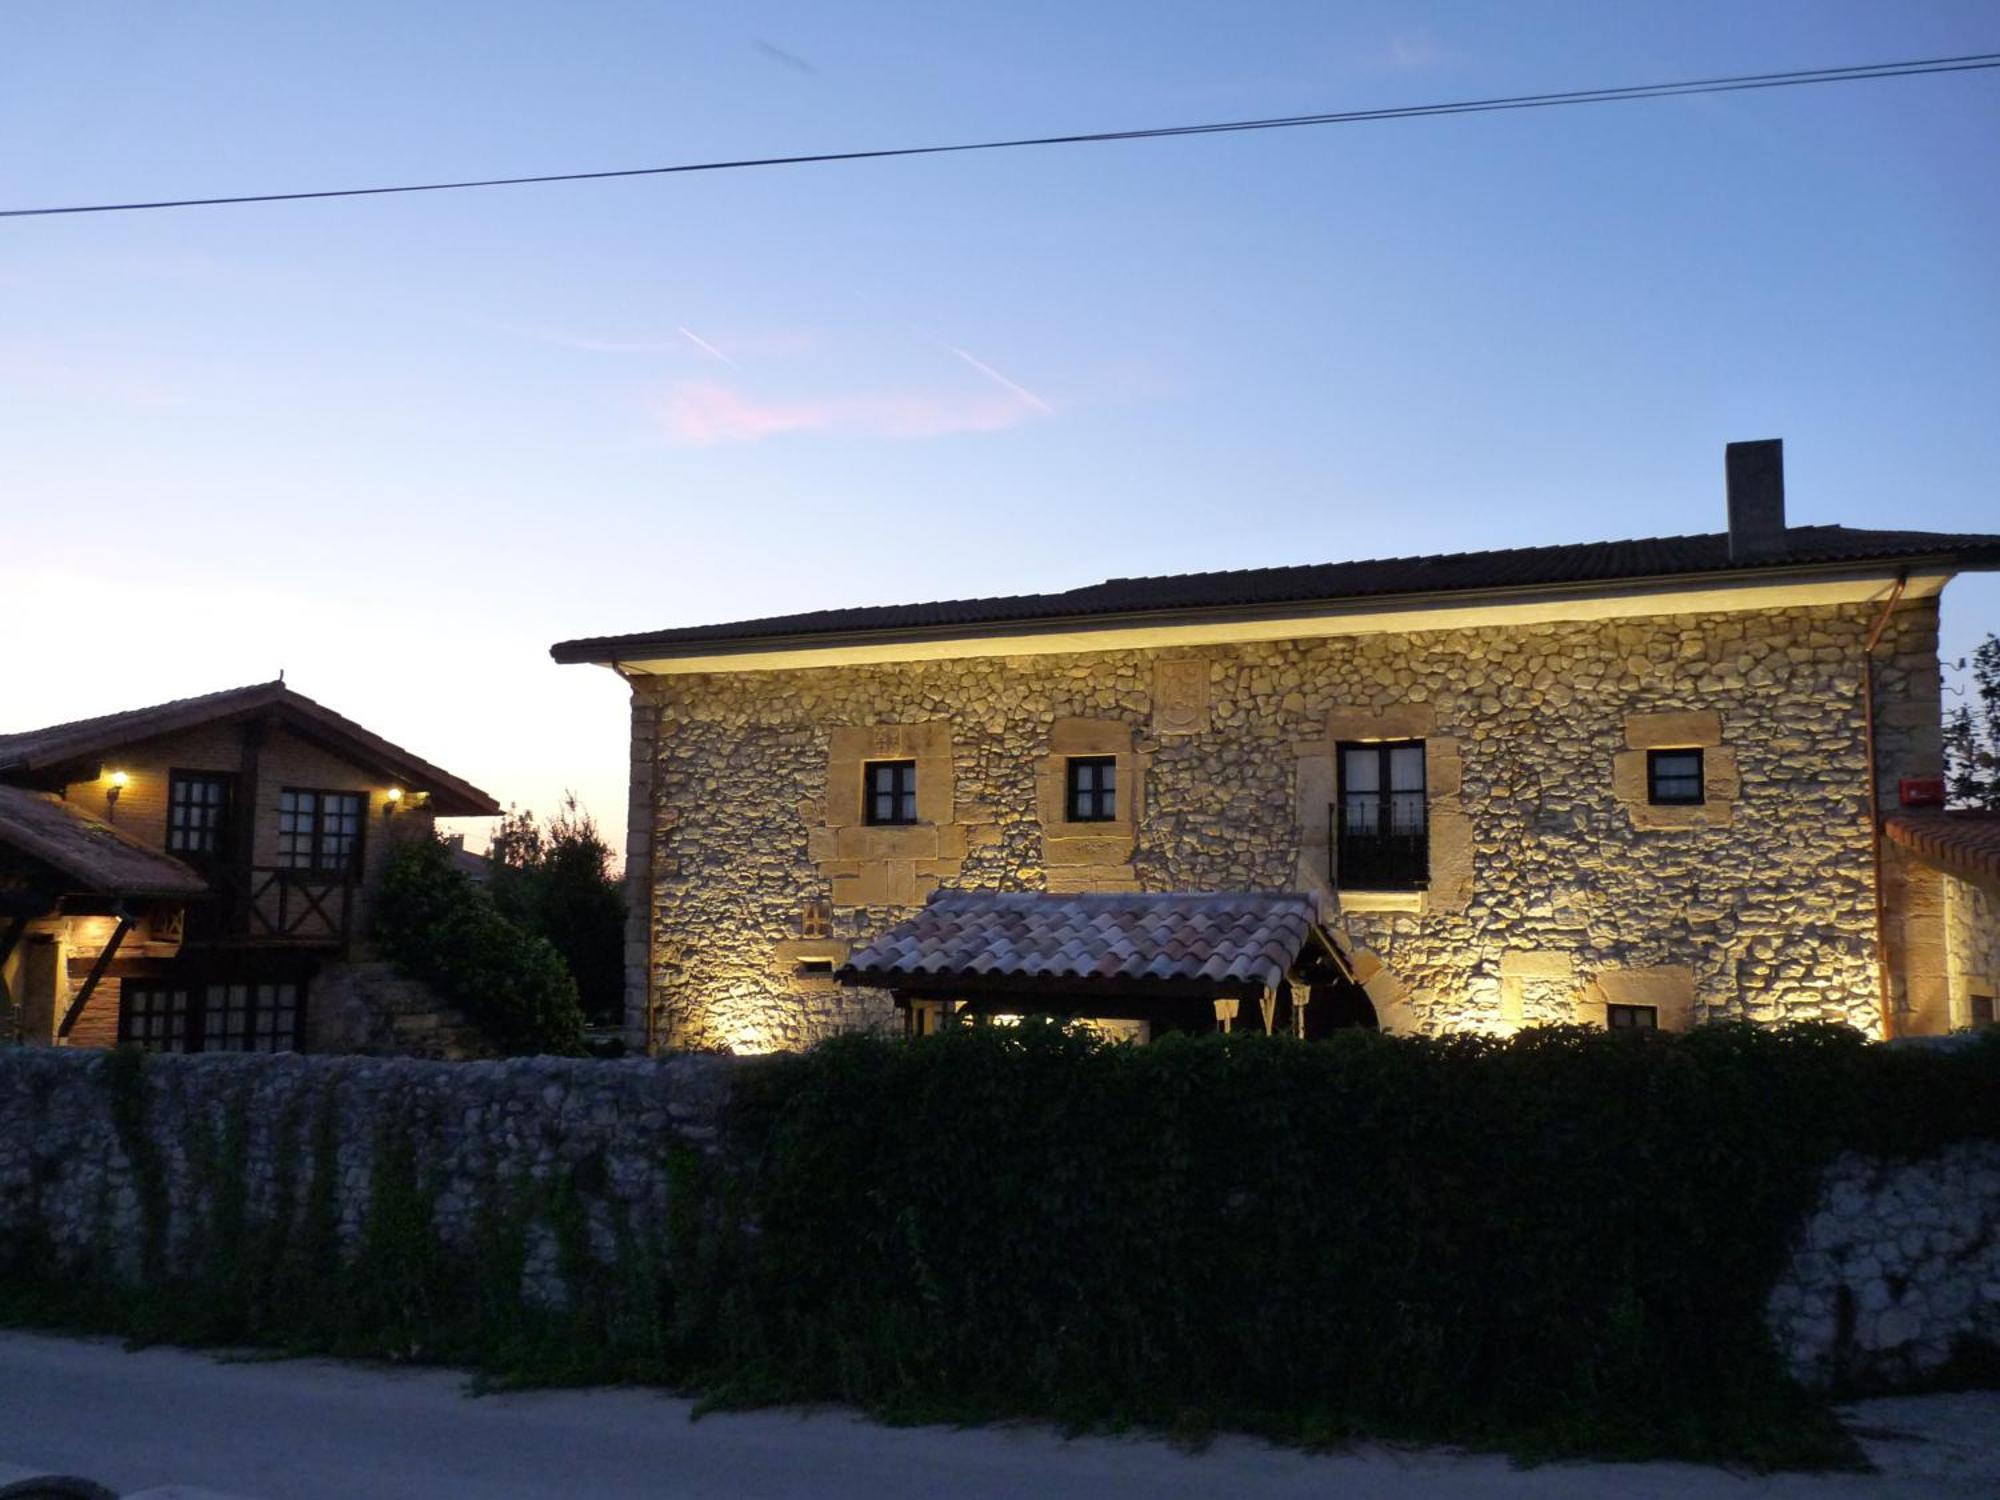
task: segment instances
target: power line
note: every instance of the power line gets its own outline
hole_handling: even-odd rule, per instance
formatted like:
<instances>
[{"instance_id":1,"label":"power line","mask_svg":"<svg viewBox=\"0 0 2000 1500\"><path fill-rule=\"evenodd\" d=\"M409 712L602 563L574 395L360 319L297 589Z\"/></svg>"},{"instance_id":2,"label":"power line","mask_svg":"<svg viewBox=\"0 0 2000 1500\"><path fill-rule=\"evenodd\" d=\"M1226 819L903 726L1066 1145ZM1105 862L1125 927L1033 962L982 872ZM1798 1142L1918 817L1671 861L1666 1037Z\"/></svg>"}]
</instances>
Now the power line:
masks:
<instances>
[{"instance_id":1,"label":"power line","mask_svg":"<svg viewBox=\"0 0 2000 1500\"><path fill-rule=\"evenodd\" d=\"M2000 52L1906 61L1690 80L1675 82L1174 126L1039 136L946 144L707 161L641 168L543 174L370 187L252 194L179 199L0 209L0 218L106 213L359 197L873 160L1040 147L1102 143L1680 97L1775 88L1899 78L2000 68Z\"/></svg>"}]
</instances>

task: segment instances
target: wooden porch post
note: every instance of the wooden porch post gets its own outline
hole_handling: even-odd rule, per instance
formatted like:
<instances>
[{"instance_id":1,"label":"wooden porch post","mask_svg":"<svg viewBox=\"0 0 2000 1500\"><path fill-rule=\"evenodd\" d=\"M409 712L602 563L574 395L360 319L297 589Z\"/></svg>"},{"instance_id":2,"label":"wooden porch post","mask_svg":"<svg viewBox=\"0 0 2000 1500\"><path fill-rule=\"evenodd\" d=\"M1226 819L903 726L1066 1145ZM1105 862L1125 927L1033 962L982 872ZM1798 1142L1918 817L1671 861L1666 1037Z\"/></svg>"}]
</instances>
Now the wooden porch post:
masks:
<instances>
[{"instance_id":1,"label":"wooden porch post","mask_svg":"<svg viewBox=\"0 0 2000 1500\"><path fill-rule=\"evenodd\" d=\"M1311 1000L1311 987L1294 982L1292 986L1292 1012L1293 1032L1296 1037L1303 1039L1306 1033L1305 1015L1307 1006Z\"/></svg>"},{"instance_id":2,"label":"wooden porch post","mask_svg":"<svg viewBox=\"0 0 2000 1500\"><path fill-rule=\"evenodd\" d=\"M1259 1001L1264 1033L1269 1035L1274 1033L1277 997L1275 987L1265 986Z\"/></svg>"},{"instance_id":3,"label":"wooden porch post","mask_svg":"<svg viewBox=\"0 0 2000 1500\"><path fill-rule=\"evenodd\" d=\"M1240 1002L1235 997L1215 999L1213 1003L1218 1029L1224 1033L1230 1033L1237 1016Z\"/></svg>"}]
</instances>

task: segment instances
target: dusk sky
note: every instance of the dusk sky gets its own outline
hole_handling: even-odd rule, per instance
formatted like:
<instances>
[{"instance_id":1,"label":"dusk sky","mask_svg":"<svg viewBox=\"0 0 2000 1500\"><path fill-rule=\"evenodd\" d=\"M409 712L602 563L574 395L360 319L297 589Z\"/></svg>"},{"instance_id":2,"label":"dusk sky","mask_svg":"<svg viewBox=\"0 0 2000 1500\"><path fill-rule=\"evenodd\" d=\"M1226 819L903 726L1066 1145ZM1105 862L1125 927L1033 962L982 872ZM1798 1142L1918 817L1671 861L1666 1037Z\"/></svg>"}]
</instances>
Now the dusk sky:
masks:
<instances>
[{"instance_id":1,"label":"dusk sky","mask_svg":"<svg viewBox=\"0 0 2000 1500\"><path fill-rule=\"evenodd\" d=\"M855 164L320 202L0 221L0 633L10 648L2 731L275 677L512 802L546 812L570 786L623 843L626 692L606 670L550 664L553 640L834 606L1052 589L1131 575L1720 530L1726 440L1783 437L1793 522L2000 531L2000 72L1666 101ZM0 8L0 207L354 186L1205 121L2000 50L2000 4L1966 3L1336 4L276 4L11 0ZM2000 580L1969 577L1946 595L1946 658L2000 625Z\"/></svg>"}]
</instances>

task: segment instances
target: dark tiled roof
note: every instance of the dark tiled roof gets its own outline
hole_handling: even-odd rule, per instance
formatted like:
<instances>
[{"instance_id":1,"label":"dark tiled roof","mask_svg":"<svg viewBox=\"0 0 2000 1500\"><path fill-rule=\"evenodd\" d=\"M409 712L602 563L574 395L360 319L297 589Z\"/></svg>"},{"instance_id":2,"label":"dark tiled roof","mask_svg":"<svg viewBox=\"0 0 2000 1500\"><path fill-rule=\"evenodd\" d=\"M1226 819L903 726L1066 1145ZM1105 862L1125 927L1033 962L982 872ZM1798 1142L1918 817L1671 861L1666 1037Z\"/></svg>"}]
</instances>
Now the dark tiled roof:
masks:
<instances>
[{"instance_id":1,"label":"dark tiled roof","mask_svg":"<svg viewBox=\"0 0 2000 1500\"><path fill-rule=\"evenodd\" d=\"M1361 599L1579 586L1698 575L1803 570L1924 558L1948 559L1957 567L2000 568L2000 536L1806 526L1789 529L1785 556L1777 560L1731 561L1727 534L1588 543L1380 560L1120 579L1057 593L826 610L754 620L562 642L551 649L558 662L635 660L726 643L873 633L921 633L1111 617L1296 605L1323 605Z\"/></svg>"},{"instance_id":2,"label":"dark tiled roof","mask_svg":"<svg viewBox=\"0 0 2000 1500\"><path fill-rule=\"evenodd\" d=\"M74 882L77 891L125 896L192 897L208 893L206 882L188 866L146 845L55 796L14 787L0 786L0 846L17 850Z\"/></svg>"},{"instance_id":3,"label":"dark tiled roof","mask_svg":"<svg viewBox=\"0 0 2000 1500\"><path fill-rule=\"evenodd\" d=\"M27 773L103 756L143 741L211 722L273 709L299 727L340 743L364 762L385 768L416 789L431 792L433 811L444 816L498 815L499 804L488 794L278 682L267 682L0 736L0 775Z\"/></svg>"},{"instance_id":4,"label":"dark tiled roof","mask_svg":"<svg viewBox=\"0 0 2000 1500\"><path fill-rule=\"evenodd\" d=\"M1890 813L1884 819L1884 828L1889 839L1930 863L2000 891L2000 814L1937 811Z\"/></svg>"},{"instance_id":5,"label":"dark tiled roof","mask_svg":"<svg viewBox=\"0 0 2000 1500\"><path fill-rule=\"evenodd\" d=\"M1199 987L1228 995L1278 985L1309 943L1318 920L1314 899L1295 893L1059 893L938 892L918 914L894 926L854 954L838 974L847 983L903 989L934 981L1003 986L1009 981L1127 987Z\"/></svg>"}]
</instances>

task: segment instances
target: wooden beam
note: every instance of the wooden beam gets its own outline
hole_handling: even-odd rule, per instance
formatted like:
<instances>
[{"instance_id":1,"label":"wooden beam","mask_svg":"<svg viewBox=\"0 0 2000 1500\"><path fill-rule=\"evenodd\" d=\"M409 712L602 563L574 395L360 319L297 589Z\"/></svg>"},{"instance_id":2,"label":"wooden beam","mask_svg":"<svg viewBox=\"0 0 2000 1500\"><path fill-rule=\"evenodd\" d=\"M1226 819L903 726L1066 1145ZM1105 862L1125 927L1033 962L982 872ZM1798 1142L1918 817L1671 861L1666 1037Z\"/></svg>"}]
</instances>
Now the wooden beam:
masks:
<instances>
[{"instance_id":1,"label":"wooden beam","mask_svg":"<svg viewBox=\"0 0 2000 1500\"><path fill-rule=\"evenodd\" d=\"M4 936L0 936L0 1006L11 1010L14 1005L14 998L6 978L6 965L18 946L27 926L28 918L24 915L17 915L10 922Z\"/></svg>"},{"instance_id":2,"label":"wooden beam","mask_svg":"<svg viewBox=\"0 0 2000 1500\"><path fill-rule=\"evenodd\" d=\"M58 1039L64 1039L68 1037L104 974L111 964L124 938L134 923L130 914L121 914L116 927L98 957L82 987L67 1009L57 1031Z\"/></svg>"}]
</instances>

